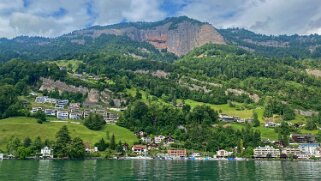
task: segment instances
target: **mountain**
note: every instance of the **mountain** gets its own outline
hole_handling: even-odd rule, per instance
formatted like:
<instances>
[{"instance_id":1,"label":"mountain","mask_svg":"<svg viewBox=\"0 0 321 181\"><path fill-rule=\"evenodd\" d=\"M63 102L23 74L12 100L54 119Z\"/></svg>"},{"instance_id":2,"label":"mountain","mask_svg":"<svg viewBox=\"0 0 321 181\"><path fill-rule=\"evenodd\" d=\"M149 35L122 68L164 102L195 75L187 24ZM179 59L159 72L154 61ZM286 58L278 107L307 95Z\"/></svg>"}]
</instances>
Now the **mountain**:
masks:
<instances>
[{"instance_id":1,"label":"mountain","mask_svg":"<svg viewBox=\"0 0 321 181\"><path fill-rule=\"evenodd\" d=\"M225 44L224 38L221 36L213 26L207 23L203 23L186 17L180 17L176 18L168 18L162 21L155 22L149 23L144 22L138 23L125 23L109 26L101 27L101 26L89 28L87 29L73 32L72 34L65 37L84 36L89 36L95 38L99 37L103 34L109 34L121 36L122 35L128 36L132 40L142 42L147 42L153 45L159 49L165 49L179 56L185 55L189 52L195 48L203 45L208 43ZM82 42L80 38L78 42Z\"/></svg>"},{"instance_id":2,"label":"mountain","mask_svg":"<svg viewBox=\"0 0 321 181\"><path fill-rule=\"evenodd\" d=\"M228 43L236 45L244 49L264 55L264 56L285 57L289 56L290 57L302 59L305 58L317 58L321 56L321 36L316 34L310 35L278 35L280 36L257 34L246 29L234 28L230 28L228 29L222 29L218 30L219 32L224 38Z\"/></svg>"},{"instance_id":3,"label":"mountain","mask_svg":"<svg viewBox=\"0 0 321 181\"><path fill-rule=\"evenodd\" d=\"M224 38L219 34L213 26L207 23L203 23L186 17L178 17L174 18L168 18L162 21L146 23L148 22L123 23L107 26L97 26L77 31L54 38L32 37L21 36L10 40L5 38L0 39L0 60L4 61L14 58L37 61L38 60L51 60L68 58L77 55L81 55L85 53L111 53L126 54L140 59L145 58L155 60L161 60L172 61L178 58L175 56L181 56L186 54L195 48L203 45L209 43L225 44Z\"/></svg>"}]
</instances>

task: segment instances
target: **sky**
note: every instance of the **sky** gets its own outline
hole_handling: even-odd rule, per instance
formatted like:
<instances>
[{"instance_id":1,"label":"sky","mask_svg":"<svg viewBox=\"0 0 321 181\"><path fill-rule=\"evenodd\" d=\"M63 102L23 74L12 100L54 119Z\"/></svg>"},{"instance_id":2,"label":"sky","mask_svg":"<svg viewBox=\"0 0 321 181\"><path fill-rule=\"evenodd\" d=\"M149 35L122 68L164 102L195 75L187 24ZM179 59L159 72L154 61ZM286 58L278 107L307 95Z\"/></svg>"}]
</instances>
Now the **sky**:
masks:
<instances>
[{"instance_id":1,"label":"sky","mask_svg":"<svg viewBox=\"0 0 321 181\"><path fill-rule=\"evenodd\" d=\"M187 16L201 21L208 22L217 28L225 28L234 27L245 28L258 33L279 35L280 34L321 34L321 0L0 0L0 37L12 38L20 35L54 37L76 30L96 25L108 25L122 22L143 21L156 21L175 16Z\"/></svg>"}]
</instances>

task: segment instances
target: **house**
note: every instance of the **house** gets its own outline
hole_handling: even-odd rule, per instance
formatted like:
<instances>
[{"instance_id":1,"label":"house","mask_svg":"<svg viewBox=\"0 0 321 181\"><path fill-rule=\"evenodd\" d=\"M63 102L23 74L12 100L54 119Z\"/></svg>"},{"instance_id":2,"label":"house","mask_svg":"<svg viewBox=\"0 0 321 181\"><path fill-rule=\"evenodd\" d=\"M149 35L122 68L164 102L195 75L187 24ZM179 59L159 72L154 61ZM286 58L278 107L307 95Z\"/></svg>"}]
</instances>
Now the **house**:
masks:
<instances>
[{"instance_id":1,"label":"house","mask_svg":"<svg viewBox=\"0 0 321 181\"><path fill-rule=\"evenodd\" d=\"M225 158L230 156L234 153L233 152L229 152L225 150L221 149L223 150L218 150L216 154L216 157L219 158Z\"/></svg>"},{"instance_id":2,"label":"house","mask_svg":"<svg viewBox=\"0 0 321 181\"><path fill-rule=\"evenodd\" d=\"M145 154L149 151L147 151L147 147L144 145L135 145L132 147L132 151L137 154Z\"/></svg>"},{"instance_id":3,"label":"house","mask_svg":"<svg viewBox=\"0 0 321 181\"><path fill-rule=\"evenodd\" d=\"M55 109L64 109L65 106L64 105L60 105L56 104L55 107Z\"/></svg>"},{"instance_id":4,"label":"house","mask_svg":"<svg viewBox=\"0 0 321 181\"><path fill-rule=\"evenodd\" d=\"M35 102L38 103L45 103L45 101L48 97L49 96L45 96L41 97L36 97Z\"/></svg>"},{"instance_id":5,"label":"house","mask_svg":"<svg viewBox=\"0 0 321 181\"><path fill-rule=\"evenodd\" d=\"M42 111L44 109L41 107L33 107L31 111L29 112L34 113L35 113L39 111Z\"/></svg>"},{"instance_id":6,"label":"house","mask_svg":"<svg viewBox=\"0 0 321 181\"><path fill-rule=\"evenodd\" d=\"M310 134L291 134L290 137L291 137L291 141L297 143L314 143L316 142L315 137L314 135Z\"/></svg>"},{"instance_id":7,"label":"house","mask_svg":"<svg viewBox=\"0 0 321 181\"><path fill-rule=\"evenodd\" d=\"M85 118L89 116L90 114L94 112L94 110L85 110L83 113L83 118Z\"/></svg>"},{"instance_id":8,"label":"house","mask_svg":"<svg viewBox=\"0 0 321 181\"><path fill-rule=\"evenodd\" d=\"M159 148L158 144L154 143L150 143L152 144L148 144L147 147L148 150L158 150L158 146Z\"/></svg>"},{"instance_id":9,"label":"house","mask_svg":"<svg viewBox=\"0 0 321 181\"><path fill-rule=\"evenodd\" d=\"M280 157L280 151L279 149L275 149L274 147L269 146L259 147L261 146L257 147L253 150L254 152L254 157L257 158L267 158L269 157L276 158Z\"/></svg>"},{"instance_id":10,"label":"house","mask_svg":"<svg viewBox=\"0 0 321 181\"><path fill-rule=\"evenodd\" d=\"M110 112L107 112L105 118L104 116L104 120L108 123L112 123L117 121L119 117L118 114Z\"/></svg>"},{"instance_id":11,"label":"house","mask_svg":"<svg viewBox=\"0 0 321 181\"><path fill-rule=\"evenodd\" d=\"M134 133L139 137L144 137L146 135L145 132L141 131Z\"/></svg>"},{"instance_id":12,"label":"house","mask_svg":"<svg viewBox=\"0 0 321 181\"><path fill-rule=\"evenodd\" d=\"M273 128L277 127L277 124L271 121L267 122L265 124L266 129L267 128Z\"/></svg>"},{"instance_id":13,"label":"house","mask_svg":"<svg viewBox=\"0 0 321 181\"><path fill-rule=\"evenodd\" d=\"M190 156L195 157L201 157L202 156L201 153L192 153L192 155Z\"/></svg>"},{"instance_id":14,"label":"house","mask_svg":"<svg viewBox=\"0 0 321 181\"><path fill-rule=\"evenodd\" d=\"M45 103L56 104L57 103L57 99L51 98L46 97L45 99Z\"/></svg>"},{"instance_id":15,"label":"house","mask_svg":"<svg viewBox=\"0 0 321 181\"><path fill-rule=\"evenodd\" d=\"M172 157L186 157L187 155L187 153L185 149L183 150L174 150L171 149L167 150L168 155Z\"/></svg>"},{"instance_id":16,"label":"house","mask_svg":"<svg viewBox=\"0 0 321 181\"><path fill-rule=\"evenodd\" d=\"M73 111L75 112L70 112L69 115L69 119L75 120L79 120L82 118L82 114L83 113L77 112Z\"/></svg>"},{"instance_id":17,"label":"house","mask_svg":"<svg viewBox=\"0 0 321 181\"><path fill-rule=\"evenodd\" d=\"M219 116L219 120L225 122L235 122L236 120L234 117L223 114L220 114Z\"/></svg>"},{"instance_id":18,"label":"house","mask_svg":"<svg viewBox=\"0 0 321 181\"><path fill-rule=\"evenodd\" d=\"M318 150L320 146L318 143L301 143L303 144L299 144L299 148L302 153L305 154L312 156L315 156L318 151Z\"/></svg>"},{"instance_id":19,"label":"house","mask_svg":"<svg viewBox=\"0 0 321 181\"><path fill-rule=\"evenodd\" d=\"M74 109L72 110L76 109L80 109L80 105L82 104L78 103L70 103L69 108L70 109Z\"/></svg>"},{"instance_id":20,"label":"house","mask_svg":"<svg viewBox=\"0 0 321 181\"><path fill-rule=\"evenodd\" d=\"M92 146L88 143L84 143L85 149L85 151L91 153L98 152L98 147L90 147Z\"/></svg>"},{"instance_id":21,"label":"house","mask_svg":"<svg viewBox=\"0 0 321 181\"><path fill-rule=\"evenodd\" d=\"M154 137L154 141L156 144L160 144L165 138L165 136L161 135L157 136Z\"/></svg>"},{"instance_id":22,"label":"house","mask_svg":"<svg viewBox=\"0 0 321 181\"><path fill-rule=\"evenodd\" d=\"M146 144L151 143L152 143L152 139L149 137L142 137L141 139L143 143L148 143Z\"/></svg>"},{"instance_id":23,"label":"house","mask_svg":"<svg viewBox=\"0 0 321 181\"><path fill-rule=\"evenodd\" d=\"M56 110L50 109L45 109L44 113L48 116L56 116Z\"/></svg>"},{"instance_id":24,"label":"house","mask_svg":"<svg viewBox=\"0 0 321 181\"><path fill-rule=\"evenodd\" d=\"M298 148L291 147L287 147L282 149L282 154L290 155L294 155L297 156L301 154L301 150Z\"/></svg>"},{"instance_id":25,"label":"house","mask_svg":"<svg viewBox=\"0 0 321 181\"><path fill-rule=\"evenodd\" d=\"M247 121L245 119L237 118L236 121L238 123L245 123Z\"/></svg>"},{"instance_id":26,"label":"house","mask_svg":"<svg viewBox=\"0 0 321 181\"><path fill-rule=\"evenodd\" d=\"M173 139L170 135L168 138L167 136L164 140L164 146L169 146L174 143L175 143L174 137Z\"/></svg>"},{"instance_id":27,"label":"house","mask_svg":"<svg viewBox=\"0 0 321 181\"><path fill-rule=\"evenodd\" d=\"M0 153L0 160L3 160L4 158L4 154L2 153Z\"/></svg>"},{"instance_id":28,"label":"house","mask_svg":"<svg viewBox=\"0 0 321 181\"><path fill-rule=\"evenodd\" d=\"M53 158L53 149L52 149L47 146L45 146L45 147L41 149L41 154L42 156L40 157L45 158Z\"/></svg>"},{"instance_id":29,"label":"house","mask_svg":"<svg viewBox=\"0 0 321 181\"><path fill-rule=\"evenodd\" d=\"M69 115L70 114L66 111L57 111L57 118L60 119L68 119Z\"/></svg>"},{"instance_id":30,"label":"house","mask_svg":"<svg viewBox=\"0 0 321 181\"><path fill-rule=\"evenodd\" d=\"M57 100L57 103L56 104L60 106L65 106L69 104L69 101L67 100Z\"/></svg>"}]
</instances>

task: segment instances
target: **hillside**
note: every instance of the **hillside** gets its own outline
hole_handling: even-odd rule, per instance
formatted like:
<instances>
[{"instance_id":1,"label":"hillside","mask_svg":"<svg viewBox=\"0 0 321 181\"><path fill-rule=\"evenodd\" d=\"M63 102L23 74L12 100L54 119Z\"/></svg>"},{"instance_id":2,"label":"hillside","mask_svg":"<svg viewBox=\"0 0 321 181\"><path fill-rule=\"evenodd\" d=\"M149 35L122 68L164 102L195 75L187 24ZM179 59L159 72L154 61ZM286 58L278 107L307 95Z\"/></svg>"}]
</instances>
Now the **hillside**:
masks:
<instances>
[{"instance_id":1,"label":"hillside","mask_svg":"<svg viewBox=\"0 0 321 181\"><path fill-rule=\"evenodd\" d=\"M33 140L37 137L41 137L42 141L49 140L54 140L57 132L62 126L67 125L70 132L71 136L76 137L81 137L85 143L90 143L88 144L93 145L96 143L102 138L108 140L106 136L108 132L110 138L114 134L116 138L117 142L120 141L125 142L131 145L137 141L137 137L133 133L126 129L115 125L108 125L102 130L98 131L94 131L90 130L81 124L75 124L78 123L74 121L64 122L53 122L55 121L59 121L54 119L50 122L43 124L38 124L34 118L14 117L15 118L0 119L0 128L1 126L0 135L0 150L5 150L8 140L12 137L16 137L22 140L27 136Z\"/></svg>"},{"instance_id":2,"label":"hillside","mask_svg":"<svg viewBox=\"0 0 321 181\"><path fill-rule=\"evenodd\" d=\"M288 56L301 59L306 58L317 58L321 56L321 50L320 46L321 42L321 36L316 34L312 35L278 35L280 36L257 34L252 32L245 29L235 28L229 29L222 29L218 30L222 35L227 42L236 45L249 51L255 52L265 56L272 57L286 57Z\"/></svg>"},{"instance_id":3,"label":"hillside","mask_svg":"<svg viewBox=\"0 0 321 181\"><path fill-rule=\"evenodd\" d=\"M102 27L101 26L97 27L89 28L84 30L76 31L70 34L65 36L69 38L81 35L82 36L96 38L104 34L109 34L121 36L122 35L128 36L132 40L142 42L147 42L153 45L160 50L164 49L177 55L181 56L186 54L195 48L203 45L209 43L225 44L224 38L220 35L212 25L205 23L200 22L196 20L190 19L186 17L180 17L176 18L168 18L162 21L149 23L144 22L140 23L125 23L121 24Z\"/></svg>"},{"instance_id":4,"label":"hillside","mask_svg":"<svg viewBox=\"0 0 321 181\"><path fill-rule=\"evenodd\" d=\"M233 148L242 141L248 149L267 143L272 144L278 140L288 145L291 133L312 133L321 141L321 101L320 80L321 64L316 55L301 53L312 44L312 40L306 39L306 44L300 46L300 38L283 36L278 37L259 35L243 30L219 30L229 44L211 43L189 47L187 54L179 57L164 49L160 51L157 46L171 46L170 42L173 37L160 42L161 32L168 33L186 32L180 29L182 25L192 28L210 25L184 17L179 17L153 23L126 23L102 27L94 27L78 31L54 39L21 37L11 40L1 40L4 48L0 50L0 55L6 60L16 56L23 60L8 60L0 63L0 114L6 124L15 123L10 132L20 135L23 124L32 121L32 134L36 135L40 128L49 129L59 124L54 122L37 125L30 111L38 107L56 109L53 103L39 103L35 101L37 96L46 96L50 98L67 100L71 103L79 103L79 108L84 114L89 111L103 114L107 111L117 117L115 129L124 130L117 137L132 143L134 138L126 138L133 132L144 132L152 137L156 135L164 135L175 139L175 148L184 148L193 150L216 151L221 148ZM93 143L112 125L108 125L100 131L90 131L82 125L69 124L72 135L78 133L86 141ZM147 40L145 36L153 36L156 32L158 45ZM251 37L250 43L253 49L246 48L244 42L247 37ZM14 116L28 117L17 124ZM61 109L72 110L66 104ZM45 136L52 140L53 132L49 134ZM185 37L184 41L192 37ZM283 45L284 41L290 42ZM318 36L314 36L316 42ZM188 50L183 47L182 51Z\"/></svg>"},{"instance_id":5,"label":"hillside","mask_svg":"<svg viewBox=\"0 0 321 181\"><path fill-rule=\"evenodd\" d=\"M98 26L72 32L72 33L53 38L33 37L28 37L24 36L15 38L10 40L5 38L0 39L0 61L9 60L13 58L19 58L25 60L56 60L75 57L90 53L95 54L99 53L112 54L122 54L139 59L147 58L153 60L161 60L172 61L176 59L176 56L181 56L186 54L195 48L203 45L207 43L212 43L225 44L224 38L220 35L212 25L184 17L170 18L158 22L146 23L139 22L135 23L125 23L107 26Z\"/></svg>"}]
</instances>

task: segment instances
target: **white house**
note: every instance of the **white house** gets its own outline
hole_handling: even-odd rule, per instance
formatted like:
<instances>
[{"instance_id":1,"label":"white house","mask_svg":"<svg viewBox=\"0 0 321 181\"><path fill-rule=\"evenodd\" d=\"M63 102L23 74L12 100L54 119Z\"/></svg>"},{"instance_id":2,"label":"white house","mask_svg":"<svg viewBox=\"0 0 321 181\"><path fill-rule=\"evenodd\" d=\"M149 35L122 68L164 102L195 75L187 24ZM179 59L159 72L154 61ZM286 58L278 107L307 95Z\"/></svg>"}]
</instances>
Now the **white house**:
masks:
<instances>
[{"instance_id":1,"label":"white house","mask_svg":"<svg viewBox=\"0 0 321 181\"><path fill-rule=\"evenodd\" d=\"M233 153L234 152L229 152L225 150L221 149L223 150L218 150L216 154L216 156L217 158L228 157L232 155Z\"/></svg>"},{"instance_id":2,"label":"white house","mask_svg":"<svg viewBox=\"0 0 321 181\"><path fill-rule=\"evenodd\" d=\"M274 147L269 146L259 147L261 146L257 147L253 150L254 152L254 157L259 158L265 158L269 156L267 155L269 155L274 158L279 157L280 157L280 151L279 149L275 149Z\"/></svg>"},{"instance_id":3,"label":"white house","mask_svg":"<svg viewBox=\"0 0 321 181\"><path fill-rule=\"evenodd\" d=\"M50 148L46 146L45 147L41 149L41 152L42 158L53 158L53 149Z\"/></svg>"},{"instance_id":4,"label":"white house","mask_svg":"<svg viewBox=\"0 0 321 181\"><path fill-rule=\"evenodd\" d=\"M147 143L152 143L152 139L149 137L143 137L141 138L142 142Z\"/></svg>"},{"instance_id":5,"label":"white house","mask_svg":"<svg viewBox=\"0 0 321 181\"><path fill-rule=\"evenodd\" d=\"M0 160L3 160L4 156L4 154L2 153L0 153Z\"/></svg>"},{"instance_id":6,"label":"white house","mask_svg":"<svg viewBox=\"0 0 321 181\"><path fill-rule=\"evenodd\" d=\"M161 135L157 136L154 137L154 141L156 144L160 144L165 138L165 136Z\"/></svg>"},{"instance_id":7,"label":"white house","mask_svg":"<svg viewBox=\"0 0 321 181\"><path fill-rule=\"evenodd\" d=\"M299 148L302 153L313 156L317 155L318 151L318 149L320 146L319 144L315 143L301 143L303 144L299 144Z\"/></svg>"},{"instance_id":8,"label":"white house","mask_svg":"<svg viewBox=\"0 0 321 181\"><path fill-rule=\"evenodd\" d=\"M41 107L33 107L31 111L31 113L35 113L39 111L42 111L44 109Z\"/></svg>"},{"instance_id":9,"label":"white house","mask_svg":"<svg viewBox=\"0 0 321 181\"><path fill-rule=\"evenodd\" d=\"M287 147L282 149L282 153L288 155L297 155L295 156L301 155L301 150L299 148Z\"/></svg>"},{"instance_id":10,"label":"white house","mask_svg":"<svg viewBox=\"0 0 321 181\"><path fill-rule=\"evenodd\" d=\"M77 112L73 112L69 113L69 119L76 120L80 120L82 115L81 113Z\"/></svg>"},{"instance_id":11,"label":"white house","mask_svg":"<svg viewBox=\"0 0 321 181\"><path fill-rule=\"evenodd\" d=\"M47 116L56 116L56 111L52 109L45 109L45 111L44 111Z\"/></svg>"},{"instance_id":12,"label":"white house","mask_svg":"<svg viewBox=\"0 0 321 181\"><path fill-rule=\"evenodd\" d=\"M49 96L45 96L41 97L36 97L35 102L38 103L45 103L45 101L48 97Z\"/></svg>"},{"instance_id":13,"label":"white house","mask_svg":"<svg viewBox=\"0 0 321 181\"><path fill-rule=\"evenodd\" d=\"M57 99L51 98L46 97L44 102L47 103L56 104L57 103Z\"/></svg>"},{"instance_id":14,"label":"white house","mask_svg":"<svg viewBox=\"0 0 321 181\"><path fill-rule=\"evenodd\" d=\"M137 154L147 154L148 151L146 146L144 145L135 145L132 147L132 151Z\"/></svg>"},{"instance_id":15,"label":"white house","mask_svg":"<svg viewBox=\"0 0 321 181\"><path fill-rule=\"evenodd\" d=\"M69 115L70 114L66 111L58 111L57 114L57 118L60 119L68 119Z\"/></svg>"}]
</instances>

